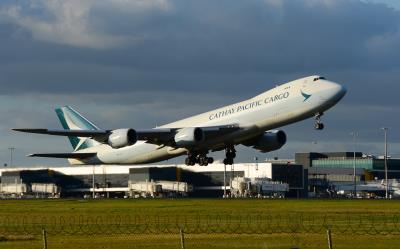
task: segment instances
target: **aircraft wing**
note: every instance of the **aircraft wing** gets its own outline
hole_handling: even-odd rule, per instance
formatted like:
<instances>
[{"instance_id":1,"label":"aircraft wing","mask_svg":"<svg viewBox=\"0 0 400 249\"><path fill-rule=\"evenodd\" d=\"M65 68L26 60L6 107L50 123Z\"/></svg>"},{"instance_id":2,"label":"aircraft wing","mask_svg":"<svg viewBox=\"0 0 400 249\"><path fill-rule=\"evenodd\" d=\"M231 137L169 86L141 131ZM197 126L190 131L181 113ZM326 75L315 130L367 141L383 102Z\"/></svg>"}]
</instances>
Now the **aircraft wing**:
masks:
<instances>
[{"instance_id":1,"label":"aircraft wing","mask_svg":"<svg viewBox=\"0 0 400 249\"><path fill-rule=\"evenodd\" d=\"M107 143L109 136L114 132L111 130L75 130L43 129L11 129L15 131L30 133L52 135L60 136L77 137L88 137L93 139L101 143ZM186 128L155 128L157 129L141 130L135 130L137 136L137 140L145 141L150 144L163 145L174 146L174 138L177 133ZM225 135L238 130L241 129L238 125L224 125L222 126L216 126L200 127L204 134L205 138Z\"/></svg>"},{"instance_id":2,"label":"aircraft wing","mask_svg":"<svg viewBox=\"0 0 400 249\"><path fill-rule=\"evenodd\" d=\"M173 140L174 134L174 129L150 129L148 130L140 130L136 131L137 133L138 140L146 141L148 143L160 145L169 143L169 141Z\"/></svg>"},{"instance_id":3,"label":"aircraft wing","mask_svg":"<svg viewBox=\"0 0 400 249\"><path fill-rule=\"evenodd\" d=\"M53 129L55 130L37 128L39 129L32 129L26 128L28 129L11 129L15 131L28 133L60 136L83 137L88 137L102 143L107 142L108 137L113 132L110 130L65 130ZM151 129L149 130L136 131L137 136L139 140L144 140L148 142L148 143L161 144L168 141L173 138L173 129Z\"/></svg>"},{"instance_id":4,"label":"aircraft wing","mask_svg":"<svg viewBox=\"0 0 400 249\"><path fill-rule=\"evenodd\" d=\"M41 157L58 158L70 158L79 159L83 159L91 157L96 156L97 153L47 153L43 154L31 154L27 156L32 157Z\"/></svg>"},{"instance_id":5,"label":"aircraft wing","mask_svg":"<svg viewBox=\"0 0 400 249\"><path fill-rule=\"evenodd\" d=\"M160 129L140 130L137 131L138 140L143 140L149 143L159 145L166 145L175 147L174 144L174 138L177 133L181 130L186 128L164 128ZM236 125L225 125L223 126L219 126L199 127L204 133L206 139L209 137L213 137L225 135L238 130L242 128Z\"/></svg>"}]
</instances>

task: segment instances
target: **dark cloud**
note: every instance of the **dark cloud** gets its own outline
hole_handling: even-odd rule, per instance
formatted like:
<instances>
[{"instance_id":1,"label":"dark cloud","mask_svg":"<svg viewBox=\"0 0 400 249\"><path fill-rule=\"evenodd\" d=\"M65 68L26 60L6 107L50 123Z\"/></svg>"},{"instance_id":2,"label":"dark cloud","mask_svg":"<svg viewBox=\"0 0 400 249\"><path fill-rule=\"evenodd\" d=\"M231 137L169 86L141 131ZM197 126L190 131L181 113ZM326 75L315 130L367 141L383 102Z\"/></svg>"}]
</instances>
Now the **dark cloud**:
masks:
<instances>
[{"instance_id":1,"label":"dark cloud","mask_svg":"<svg viewBox=\"0 0 400 249\"><path fill-rule=\"evenodd\" d=\"M322 134L314 133L311 120L287 127L290 145L275 154L289 157L302 144L308 148L312 140L319 140L319 146L328 146L326 140L338 145L334 148L348 148L339 143L347 140L349 131L356 129L364 136L363 141L371 151L380 140L379 126L399 127L399 118L395 114L400 104L398 99L400 67L400 29L400 12L385 5L350 0L320 1L161 1L149 0L143 6L134 1L122 9L120 1L81 2L68 7L83 11L74 21L87 30L67 29L70 19L62 17L63 1L54 1L51 9L44 0L21 6L18 11L11 9L20 3L7 0L0 5L0 92L3 99L3 127L13 127L25 123L40 126L58 126L52 109L58 105L72 104L103 127L120 127L124 126L149 127L165 123L250 97L279 83L317 73L344 84L350 90L344 100L325 117L329 129ZM3 144L11 142L13 138L7 134ZM393 131L394 143L400 139ZM40 25L44 26L51 31L37 29ZM43 151L54 146L50 146L43 144ZM28 16L31 22L23 22ZM394 147L394 151L400 152L400 148ZM253 152L245 151L248 157Z\"/></svg>"},{"instance_id":2,"label":"dark cloud","mask_svg":"<svg viewBox=\"0 0 400 249\"><path fill-rule=\"evenodd\" d=\"M99 5L91 15L94 27L105 25L105 30L117 35L141 38L134 42L103 50L41 42L31 38L20 29L14 24L4 24L0 27L3 33L1 53L2 64L16 63L18 65L4 66L1 72L5 76L1 83L10 89L53 92L69 90L73 91L79 86L83 92L120 91L155 88L173 89L190 91L201 83L203 88L220 87L220 92L227 83L234 88L252 80L258 83L268 81L272 86L276 74L282 75L289 74L304 75L320 71L329 72L341 70L361 70L397 68L399 60L397 45L400 40L399 29L400 14L392 9L379 5L339 0L328 4L323 1L283 1L280 6L270 5L263 1L200 1L172 1L170 10L147 11L140 14L124 13L114 8L106 9L104 5ZM255 73L262 77L242 77ZM18 74L21 69L26 72L22 75ZM6 84L13 79L13 85ZM382 54L379 51L391 51Z\"/></svg>"}]
</instances>

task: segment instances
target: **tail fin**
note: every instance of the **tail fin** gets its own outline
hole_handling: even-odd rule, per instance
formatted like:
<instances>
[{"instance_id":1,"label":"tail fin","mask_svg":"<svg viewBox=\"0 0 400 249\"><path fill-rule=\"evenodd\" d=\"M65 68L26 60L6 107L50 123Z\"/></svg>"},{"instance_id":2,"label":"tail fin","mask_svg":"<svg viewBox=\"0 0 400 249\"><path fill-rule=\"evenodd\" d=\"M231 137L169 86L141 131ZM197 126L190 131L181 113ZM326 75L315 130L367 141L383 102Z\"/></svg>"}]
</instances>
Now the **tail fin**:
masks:
<instances>
[{"instance_id":1,"label":"tail fin","mask_svg":"<svg viewBox=\"0 0 400 249\"><path fill-rule=\"evenodd\" d=\"M65 130L99 130L99 128L91 122L84 117L78 112L68 105L63 107L55 109L57 115L62 125ZM70 135L69 139L72 146L75 151L88 148L99 144L99 142L89 138L71 137Z\"/></svg>"}]
</instances>

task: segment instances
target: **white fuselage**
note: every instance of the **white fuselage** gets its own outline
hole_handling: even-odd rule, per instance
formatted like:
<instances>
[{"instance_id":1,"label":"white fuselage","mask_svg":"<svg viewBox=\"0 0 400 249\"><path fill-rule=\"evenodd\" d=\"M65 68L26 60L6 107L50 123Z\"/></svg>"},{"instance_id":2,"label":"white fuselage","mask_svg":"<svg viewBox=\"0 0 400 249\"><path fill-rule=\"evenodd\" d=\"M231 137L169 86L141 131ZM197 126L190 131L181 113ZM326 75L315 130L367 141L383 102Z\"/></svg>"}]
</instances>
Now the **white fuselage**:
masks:
<instances>
[{"instance_id":1,"label":"white fuselage","mask_svg":"<svg viewBox=\"0 0 400 249\"><path fill-rule=\"evenodd\" d=\"M154 129L166 128L203 127L227 125L236 125L244 129L229 134L225 136L207 140L202 146L208 150L216 150L229 140L229 144L238 144L245 140L258 135L266 131L303 120L312 117L317 113L322 113L332 107L344 96L346 91L344 87L336 83L324 79L320 79L319 76L312 76L296 80L283 84L250 99L214 110L164 125ZM97 152L97 158L89 160L83 162L75 159L69 159L71 164L93 163L94 164L140 164L156 162L182 155L187 153L187 150L183 148L175 148L167 146L159 146L143 142L139 140L136 144L115 150L106 144L102 144L80 151L81 152Z\"/></svg>"}]
</instances>

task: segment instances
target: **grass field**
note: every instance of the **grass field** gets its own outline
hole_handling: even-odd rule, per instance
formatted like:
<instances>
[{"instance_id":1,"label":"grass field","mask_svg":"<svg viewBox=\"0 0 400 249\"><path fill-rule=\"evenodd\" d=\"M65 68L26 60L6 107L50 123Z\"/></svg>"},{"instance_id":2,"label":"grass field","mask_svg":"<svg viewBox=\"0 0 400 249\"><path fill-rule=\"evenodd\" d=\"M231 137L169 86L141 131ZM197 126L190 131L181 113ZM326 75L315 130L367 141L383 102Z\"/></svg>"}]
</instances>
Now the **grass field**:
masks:
<instances>
[{"instance_id":1,"label":"grass field","mask_svg":"<svg viewBox=\"0 0 400 249\"><path fill-rule=\"evenodd\" d=\"M41 228L45 227L48 232L48 248L180 248L179 227L184 228L186 248L328 248L326 237L326 226L331 228L334 248L400 248L400 201L394 200L253 200L191 199L122 200L0 200L0 248L42 248Z\"/></svg>"}]
</instances>

